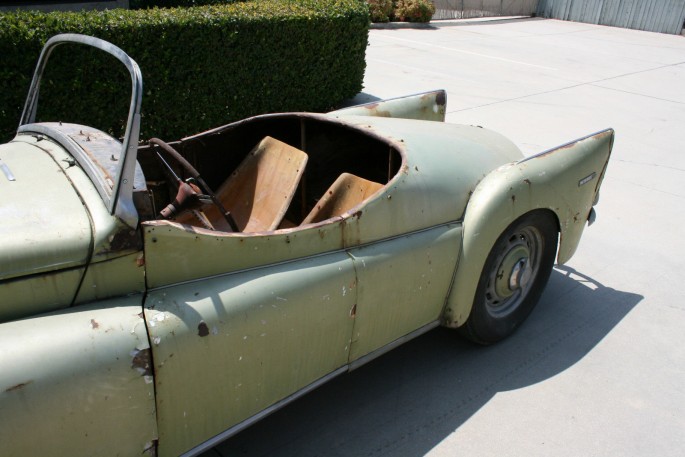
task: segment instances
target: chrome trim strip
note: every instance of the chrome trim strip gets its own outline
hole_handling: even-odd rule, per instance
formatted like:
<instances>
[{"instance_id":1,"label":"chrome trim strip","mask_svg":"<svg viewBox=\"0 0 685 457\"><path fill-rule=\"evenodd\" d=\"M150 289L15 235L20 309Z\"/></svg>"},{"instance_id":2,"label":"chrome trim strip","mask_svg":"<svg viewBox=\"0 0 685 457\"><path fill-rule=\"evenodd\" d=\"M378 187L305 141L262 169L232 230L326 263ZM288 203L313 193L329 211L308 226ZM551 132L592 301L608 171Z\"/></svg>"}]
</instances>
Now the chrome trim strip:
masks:
<instances>
[{"instance_id":1,"label":"chrome trim strip","mask_svg":"<svg viewBox=\"0 0 685 457\"><path fill-rule=\"evenodd\" d=\"M15 177L7 165L0 160L0 167L8 180L9 181L16 181Z\"/></svg>"},{"instance_id":2,"label":"chrome trim strip","mask_svg":"<svg viewBox=\"0 0 685 457\"><path fill-rule=\"evenodd\" d=\"M312 383L302 389L243 421L204 442L181 455L181 457L189 457L194 456L211 448L248 427L292 402L313 390L337 376L348 371L348 366L343 366Z\"/></svg>"},{"instance_id":3,"label":"chrome trim strip","mask_svg":"<svg viewBox=\"0 0 685 457\"><path fill-rule=\"evenodd\" d=\"M403 336L372 352L334 371L312 383L300 390L243 421L218 434L206 441L182 454L181 457L191 457L208 450L252 425L269 415L273 413L343 373L354 370L393 349L439 326L439 320L436 320L408 334Z\"/></svg>"},{"instance_id":4,"label":"chrome trim strip","mask_svg":"<svg viewBox=\"0 0 685 457\"><path fill-rule=\"evenodd\" d=\"M408 334L403 336L372 352L353 361L349 365L349 370L352 371L384 354L397 347L439 326L440 321L436 320Z\"/></svg>"}]
</instances>

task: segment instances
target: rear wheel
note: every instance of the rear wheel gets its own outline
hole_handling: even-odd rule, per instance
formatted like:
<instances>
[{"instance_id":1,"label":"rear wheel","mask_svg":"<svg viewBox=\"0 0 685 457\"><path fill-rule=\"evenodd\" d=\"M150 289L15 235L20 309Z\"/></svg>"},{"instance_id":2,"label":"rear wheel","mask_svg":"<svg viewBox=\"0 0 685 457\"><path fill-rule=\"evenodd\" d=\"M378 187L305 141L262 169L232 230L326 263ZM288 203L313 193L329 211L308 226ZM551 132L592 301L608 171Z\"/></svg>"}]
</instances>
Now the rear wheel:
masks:
<instances>
[{"instance_id":1,"label":"rear wheel","mask_svg":"<svg viewBox=\"0 0 685 457\"><path fill-rule=\"evenodd\" d=\"M542 210L537 210L526 214L518 218L500 235L488 256L481 274L470 316L460 330L465 337L480 344L492 344L508 336L526 319L537 303L551 273L557 246L558 233L556 220L552 213Z\"/></svg>"}]
</instances>

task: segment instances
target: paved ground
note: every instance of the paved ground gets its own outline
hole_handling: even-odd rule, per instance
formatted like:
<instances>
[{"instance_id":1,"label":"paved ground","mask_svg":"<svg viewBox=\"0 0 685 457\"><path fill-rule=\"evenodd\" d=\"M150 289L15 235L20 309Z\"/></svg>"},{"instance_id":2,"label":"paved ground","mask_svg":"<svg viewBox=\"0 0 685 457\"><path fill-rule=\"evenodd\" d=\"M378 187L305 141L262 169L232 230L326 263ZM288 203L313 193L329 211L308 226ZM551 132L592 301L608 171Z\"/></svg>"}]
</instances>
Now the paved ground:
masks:
<instances>
[{"instance_id":1,"label":"paved ground","mask_svg":"<svg viewBox=\"0 0 685 457\"><path fill-rule=\"evenodd\" d=\"M385 98L437 88L448 89L448 122L481 125L506 134L528 155L611 126L618 135L599 204L597 223L586 231L579 250L570 263L556 269L536 311L515 336L493 347L479 348L459 340L453 333L440 328L321 388L207 453L211 456L609 456L683 456L685 451L685 235L685 37L542 19L477 22L453 21L435 23L430 29L377 29L370 32L365 83L365 96Z\"/></svg>"}]
</instances>

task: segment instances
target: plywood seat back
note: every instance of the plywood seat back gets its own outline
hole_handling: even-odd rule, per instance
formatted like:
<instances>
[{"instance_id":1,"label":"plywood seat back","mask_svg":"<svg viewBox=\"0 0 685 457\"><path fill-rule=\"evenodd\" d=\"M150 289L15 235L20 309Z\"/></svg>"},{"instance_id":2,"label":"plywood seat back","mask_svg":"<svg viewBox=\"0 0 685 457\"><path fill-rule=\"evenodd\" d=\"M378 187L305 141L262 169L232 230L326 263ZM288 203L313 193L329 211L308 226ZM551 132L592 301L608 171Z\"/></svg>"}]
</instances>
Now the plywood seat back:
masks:
<instances>
[{"instance_id":1,"label":"plywood seat back","mask_svg":"<svg viewBox=\"0 0 685 457\"><path fill-rule=\"evenodd\" d=\"M306 153L285 143L267 136L255 147L216 192L218 198L227 210L231 212L240 232L256 232L274 230L279 226L292 200L305 169L308 158ZM217 230L229 230L228 225L215 206L207 209L206 214Z\"/></svg>"},{"instance_id":2,"label":"plywood seat back","mask_svg":"<svg viewBox=\"0 0 685 457\"><path fill-rule=\"evenodd\" d=\"M357 206L374 193L383 187L382 184L364 179L349 173L342 173L329 188L303 221L303 224L314 223L322 221L332 217L341 215Z\"/></svg>"}]
</instances>

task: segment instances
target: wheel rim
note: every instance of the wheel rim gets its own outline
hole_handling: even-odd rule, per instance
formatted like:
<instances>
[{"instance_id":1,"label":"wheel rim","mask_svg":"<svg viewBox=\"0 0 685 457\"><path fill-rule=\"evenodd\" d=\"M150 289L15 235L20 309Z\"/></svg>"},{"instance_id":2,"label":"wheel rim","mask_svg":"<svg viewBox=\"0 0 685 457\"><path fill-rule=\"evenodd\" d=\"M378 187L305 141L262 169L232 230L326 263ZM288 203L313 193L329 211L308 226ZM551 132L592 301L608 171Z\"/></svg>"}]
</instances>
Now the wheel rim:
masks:
<instances>
[{"instance_id":1,"label":"wheel rim","mask_svg":"<svg viewBox=\"0 0 685 457\"><path fill-rule=\"evenodd\" d=\"M528 294L540 269L543 244L543 237L539 230L532 226L528 226L517 230L507 239L503 243L488 275L488 281L485 293L485 306L489 314L497 318L505 317L515 311L521 304Z\"/></svg>"}]
</instances>

